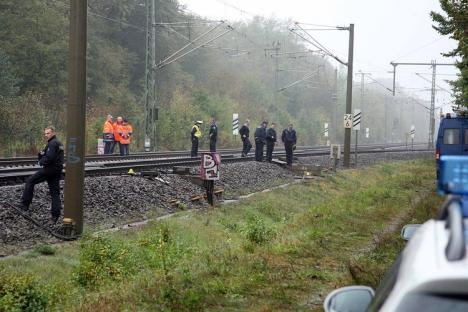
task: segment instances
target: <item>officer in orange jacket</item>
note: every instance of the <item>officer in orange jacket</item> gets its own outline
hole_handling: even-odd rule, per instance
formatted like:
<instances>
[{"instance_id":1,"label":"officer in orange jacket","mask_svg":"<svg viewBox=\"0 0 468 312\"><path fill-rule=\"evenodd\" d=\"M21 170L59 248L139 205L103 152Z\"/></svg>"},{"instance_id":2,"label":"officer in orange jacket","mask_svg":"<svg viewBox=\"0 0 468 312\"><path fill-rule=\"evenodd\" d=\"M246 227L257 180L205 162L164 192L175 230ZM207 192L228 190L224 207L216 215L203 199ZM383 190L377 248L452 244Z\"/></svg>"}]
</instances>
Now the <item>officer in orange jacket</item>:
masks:
<instances>
[{"instance_id":1,"label":"officer in orange jacket","mask_svg":"<svg viewBox=\"0 0 468 312\"><path fill-rule=\"evenodd\" d=\"M131 138L133 130L131 125L129 124L127 119L123 119L121 136L120 143L122 147L123 151L123 155L129 155L129 146L131 142Z\"/></svg>"},{"instance_id":2,"label":"officer in orange jacket","mask_svg":"<svg viewBox=\"0 0 468 312\"><path fill-rule=\"evenodd\" d=\"M105 122L103 126L103 140L105 145L104 146L104 153L105 155L109 154L113 154L115 145L114 134L113 118L112 115L108 114Z\"/></svg>"},{"instance_id":3,"label":"officer in orange jacket","mask_svg":"<svg viewBox=\"0 0 468 312\"><path fill-rule=\"evenodd\" d=\"M121 142L123 131L123 118L119 116L118 118L117 116L117 120L113 125L114 133L114 137L115 141L119 144L119 151L121 156L125 155L124 154L124 151Z\"/></svg>"}]
</instances>

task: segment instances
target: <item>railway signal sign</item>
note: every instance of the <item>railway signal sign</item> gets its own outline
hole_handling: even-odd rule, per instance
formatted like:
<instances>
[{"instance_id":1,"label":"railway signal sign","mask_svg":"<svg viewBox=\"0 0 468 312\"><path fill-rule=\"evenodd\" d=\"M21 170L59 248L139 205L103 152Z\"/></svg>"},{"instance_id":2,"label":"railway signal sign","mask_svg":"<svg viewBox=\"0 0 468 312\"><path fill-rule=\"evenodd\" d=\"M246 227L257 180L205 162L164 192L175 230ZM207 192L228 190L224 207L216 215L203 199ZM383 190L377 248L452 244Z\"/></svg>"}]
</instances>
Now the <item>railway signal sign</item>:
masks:
<instances>
[{"instance_id":1,"label":"railway signal sign","mask_svg":"<svg viewBox=\"0 0 468 312\"><path fill-rule=\"evenodd\" d=\"M412 125L411 126L410 134L412 139L414 139L415 135L415 127L416 126Z\"/></svg>"},{"instance_id":2,"label":"railway signal sign","mask_svg":"<svg viewBox=\"0 0 468 312\"><path fill-rule=\"evenodd\" d=\"M361 116L361 110L359 109L355 109L354 112L353 120L352 124L353 130L358 131L360 130Z\"/></svg>"},{"instance_id":3,"label":"railway signal sign","mask_svg":"<svg viewBox=\"0 0 468 312\"><path fill-rule=\"evenodd\" d=\"M218 153L204 153L206 154L202 154L200 176L202 180L219 180L220 176L219 166L220 166L221 161L220 154Z\"/></svg>"},{"instance_id":4,"label":"railway signal sign","mask_svg":"<svg viewBox=\"0 0 468 312\"><path fill-rule=\"evenodd\" d=\"M352 128L352 124L353 120L352 114L345 114L344 117L344 128L348 128L350 129Z\"/></svg>"},{"instance_id":5,"label":"railway signal sign","mask_svg":"<svg viewBox=\"0 0 468 312\"><path fill-rule=\"evenodd\" d=\"M233 135L237 136L239 133L239 114L237 113L233 113L233 118L232 125Z\"/></svg>"},{"instance_id":6,"label":"railway signal sign","mask_svg":"<svg viewBox=\"0 0 468 312\"><path fill-rule=\"evenodd\" d=\"M324 123L324 129L323 133L325 137L328 137L329 135L329 125L328 123Z\"/></svg>"}]
</instances>

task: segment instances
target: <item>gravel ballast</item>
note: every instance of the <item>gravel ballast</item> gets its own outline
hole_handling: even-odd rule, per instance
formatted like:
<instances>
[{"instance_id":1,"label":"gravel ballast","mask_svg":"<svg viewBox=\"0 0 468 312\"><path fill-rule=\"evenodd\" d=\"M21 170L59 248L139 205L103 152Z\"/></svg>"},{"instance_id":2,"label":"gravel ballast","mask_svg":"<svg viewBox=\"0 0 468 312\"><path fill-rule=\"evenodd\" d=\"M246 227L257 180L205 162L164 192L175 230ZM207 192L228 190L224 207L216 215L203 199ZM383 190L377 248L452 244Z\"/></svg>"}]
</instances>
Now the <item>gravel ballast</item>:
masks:
<instances>
[{"instance_id":1,"label":"gravel ballast","mask_svg":"<svg viewBox=\"0 0 468 312\"><path fill-rule=\"evenodd\" d=\"M160 177L166 182L148 179L140 176L117 176L89 177L85 178L84 206L85 229L91 230L109 228L127 223L169 214L179 210L170 204L171 200L177 200L189 209L202 207L207 204L192 203L190 198L195 195L204 194L204 189L200 186L181 176L163 173ZM251 161L221 164L221 179L215 183L215 187L224 189L226 199L233 199L239 196L263 190L281 184L287 183L294 180L294 174L290 171L274 164ZM0 256L10 255L44 242L57 242L57 240L28 222L13 210L3 203L18 204L24 185L0 187ZM33 202L28 213L34 218L51 228L55 227L49 222L50 215L50 198L46 182L36 186ZM406 153L368 154L358 155L358 167L390 160L427 159L434 156L432 152L411 152ZM329 157L319 157L299 158L300 163L328 165ZM63 203L63 180L61 197ZM194 172L199 168L193 167Z\"/></svg>"}]
</instances>

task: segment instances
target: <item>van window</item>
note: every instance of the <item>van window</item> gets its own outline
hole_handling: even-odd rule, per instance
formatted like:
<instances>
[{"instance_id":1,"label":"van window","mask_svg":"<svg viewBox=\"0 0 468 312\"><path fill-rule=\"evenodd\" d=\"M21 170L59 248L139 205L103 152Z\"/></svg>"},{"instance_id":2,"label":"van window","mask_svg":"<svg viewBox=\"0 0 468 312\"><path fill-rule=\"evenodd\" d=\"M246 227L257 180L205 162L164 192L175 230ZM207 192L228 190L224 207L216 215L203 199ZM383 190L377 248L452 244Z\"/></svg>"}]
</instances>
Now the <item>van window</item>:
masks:
<instances>
[{"instance_id":1,"label":"van window","mask_svg":"<svg viewBox=\"0 0 468 312\"><path fill-rule=\"evenodd\" d=\"M468 129L465 129L464 132L464 144L468 144Z\"/></svg>"},{"instance_id":2,"label":"van window","mask_svg":"<svg viewBox=\"0 0 468 312\"><path fill-rule=\"evenodd\" d=\"M444 129L443 145L444 144L451 145L456 144L460 144L459 139L459 129Z\"/></svg>"}]
</instances>

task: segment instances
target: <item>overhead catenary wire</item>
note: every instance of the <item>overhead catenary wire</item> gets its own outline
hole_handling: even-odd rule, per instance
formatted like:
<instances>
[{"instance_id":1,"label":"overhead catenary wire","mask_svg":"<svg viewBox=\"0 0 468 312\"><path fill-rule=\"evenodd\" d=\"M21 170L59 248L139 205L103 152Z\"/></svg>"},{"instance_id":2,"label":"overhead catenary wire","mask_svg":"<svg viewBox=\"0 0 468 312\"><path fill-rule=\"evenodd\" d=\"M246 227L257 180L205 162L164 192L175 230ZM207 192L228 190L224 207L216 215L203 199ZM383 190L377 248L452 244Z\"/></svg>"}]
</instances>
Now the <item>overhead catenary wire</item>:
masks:
<instances>
[{"instance_id":1,"label":"overhead catenary wire","mask_svg":"<svg viewBox=\"0 0 468 312\"><path fill-rule=\"evenodd\" d=\"M446 92L452 95L454 93L442 87L436 83L435 82L435 86L436 86L441 90ZM422 76L424 74L420 73L415 73L417 76L426 81L432 83L432 81Z\"/></svg>"},{"instance_id":2,"label":"overhead catenary wire","mask_svg":"<svg viewBox=\"0 0 468 312\"><path fill-rule=\"evenodd\" d=\"M331 56L332 56L332 54L329 49L328 49L317 40L309 33L302 28L298 23L296 23L294 24L307 35L312 40L317 44L318 48L320 48L326 52Z\"/></svg>"},{"instance_id":3,"label":"overhead catenary wire","mask_svg":"<svg viewBox=\"0 0 468 312\"><path fill-rule=\"evenodd\" d=\"M296 85L309 79L312 78L318 74L316 73L313 73L306 75L302 78L279 89L278 92L281 92L287 89Z\"/></svg>"},{"instance_id":4,"label":"overhead catenary wire","mask_svg":"<svg viewBox=\"0 0 468 312\"><path fill-rule=\"evenodd\" d=\"M245 55L243 54L249 54L250 52L251 51L241 49L231 48L222 47L210 44L205 44L207 45L201 46L204 47L221 50L226 51L241 52L237 54ZM188 41L192 44L194 45L197 43L193 42L190 38L172 28L174 27L172 26L164 25L164 29L165 28L171 31ZM229 55L232 56L239 56L237 55Z\"/></svg>"},{"instance_id":5,"label":"overhead catenary wire","mask_svg":"<svg viewBox=\"0 0 468 312\"><path fill-rule=\"evenodd\" d=\"M196 48L191 49L188 51L179 56L178 56L171 60L167 60L163 62L161 62L157 65L155 66L158 68L162 68L174 62L179 59L196 50L204 46L205 45L210 43L219 38L232 31L233 30L229 28L231 27L228 27L229 29L215 37L208 41L195 47Z\"/></svg>"},{"instance_id":6,"label":"overhead catenary wire","mask_svg":"<svg viewBox=\"0 0 468 312\"><path fill-rule=\"evenodd\" d=\"M289 30L311 44L317 48L322 50L325 54L334 59L340 63L346 66L348 66L348 64L340 59L339 57L335 55L328 49L311 35L311 34L304 30L300 23L296 22L295 23L296 27L297 27L310 38L313 40L311 41L309 40L303 36L298 33L295 28L290 28ZM348 28L346 27L340 27L336 26L335 29L338 30L348 30Z\"/></svg>"},{"instance_id":7,"label":"overhead catenary wire","mask_svg":"<svg viewBox=\"0 0 468 312\"><path fill-rule=\"evenodd\" d=\"M203 33L201 34L190 42L164 59L159 62L158 67L159 68L161 68L160 64L161 65L165 63L170 61L170 59L174 57L192 44L192 42L195 42L206 36L210 33L214 31L224 23L219 23L219 24L209 29Z\"/></svg>"},{"instance_id":8,"label":"overhead catenary wire","mask_svg":"<svg viewBox=\"0 0 468 312\"><path fill-rule=\"evenodd\" d=\"M429 46L439 41L445 37L443 37L442 36L430 42L416 48L394 59L394 61L398 60L402 58L412 54L413 53Z\"/></svg>"}]
</instances>

